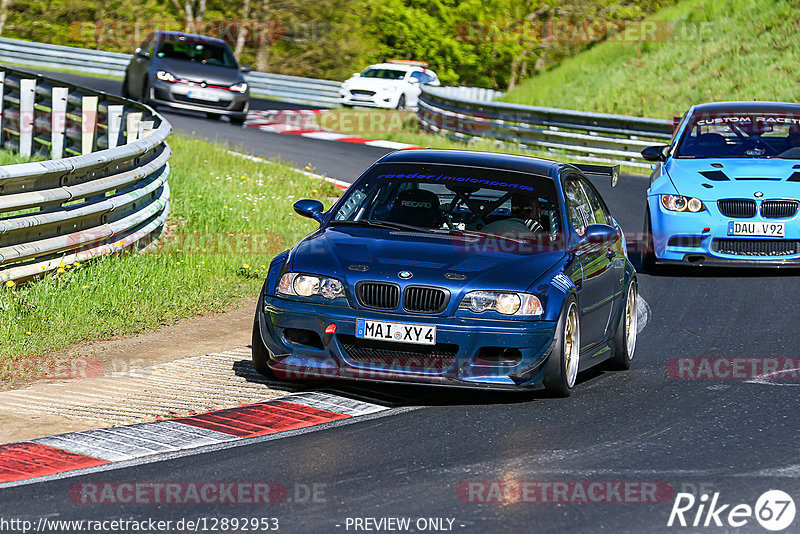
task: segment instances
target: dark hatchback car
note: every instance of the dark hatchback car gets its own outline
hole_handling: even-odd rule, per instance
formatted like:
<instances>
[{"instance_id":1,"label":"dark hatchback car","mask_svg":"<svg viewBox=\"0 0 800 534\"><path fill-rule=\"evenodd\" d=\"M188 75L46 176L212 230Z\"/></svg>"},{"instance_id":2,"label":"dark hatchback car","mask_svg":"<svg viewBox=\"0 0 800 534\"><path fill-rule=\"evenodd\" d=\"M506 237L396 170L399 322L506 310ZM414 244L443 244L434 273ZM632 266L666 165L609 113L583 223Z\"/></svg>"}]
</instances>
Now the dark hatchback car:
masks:
<instances>
[{"instance_id":1,"label":"dark hatchback car","mask_svg":"<svg viewBox=\"0 0 800 534\"><path fill-rule=\"evenodd\" d=\"M228 116L233 124L242 124L245 120L249 106L249 88L242 74L250 71L249 67L239 66L230 47L222 40L203 36L176 32L153 32L137 49L127 68L122 88L122 96L138 99L149 105L163 105L175 108L206 112L209 118Z\"/></svg>"},{"instance_id":2,"label":"dark hatchback car","mask_svg":"<svg viewBox=\"0 0 800 534\"><path fill-rule=\"evenodd\" d=\"M254 366L260 373L290 380L337 379L419 383L482 388L544 389L565 397L574 387L578 371L605 362L618 369L630 368L637 335L638 294L634 268L628 260L623 232L583 172L612 174L612 184L619 169L571 165L513 155L429 149L400 151L386 156L368 169L327 213L318 200L299 200L294 210L318 222L319 228L271 262L255 316L252 350Z\"/></svg>"}]
</instances>

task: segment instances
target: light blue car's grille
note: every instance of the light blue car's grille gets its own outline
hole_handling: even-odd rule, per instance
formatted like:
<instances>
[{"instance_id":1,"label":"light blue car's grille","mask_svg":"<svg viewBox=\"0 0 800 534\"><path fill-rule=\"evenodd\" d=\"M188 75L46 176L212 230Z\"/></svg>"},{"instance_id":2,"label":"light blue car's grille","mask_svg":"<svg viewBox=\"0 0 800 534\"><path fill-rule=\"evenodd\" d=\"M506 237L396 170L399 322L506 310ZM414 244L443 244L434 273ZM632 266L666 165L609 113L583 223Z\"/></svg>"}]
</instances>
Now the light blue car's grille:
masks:
<instances>
[{"instance_id":1,"label":"light blue car's grille","mask_svg":"<svg viewBox=\"0 0 800 534\"><path fill-rule=\"evenodd\" d=\"M734 218L750 218L755 216L757 211L756 202L751 199L722 199L717 202L718 208L723 216Z\"/></svg>"}]
</instances>

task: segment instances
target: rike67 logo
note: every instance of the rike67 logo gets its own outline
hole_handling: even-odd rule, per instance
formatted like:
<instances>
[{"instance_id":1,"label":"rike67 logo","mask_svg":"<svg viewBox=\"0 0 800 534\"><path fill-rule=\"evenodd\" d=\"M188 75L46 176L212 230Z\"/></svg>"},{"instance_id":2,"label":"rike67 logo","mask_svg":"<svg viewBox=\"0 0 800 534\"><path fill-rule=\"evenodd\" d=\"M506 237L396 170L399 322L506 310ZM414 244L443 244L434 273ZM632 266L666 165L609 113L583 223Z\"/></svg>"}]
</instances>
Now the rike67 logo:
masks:
<instances>
[{"instance_id":1,"label":"rike67 logo","mask_svg":"<svg viewBox=\"0 0 800 534\"><path fill-rule=\"evenodd\" d=\"M795 518L796 510L794 501L791 496L780 490L769 490L762 494L757 500L754 507L746 503L734 504L721 502L719 491L712 495L704 494L697 498L692 493L677 493L667 524L668 527L721 527L726 526L736 528L745 526L751 523L753 519L765 529L776 532L785 530L792 524Z\"/></svg>"}]
</instances>

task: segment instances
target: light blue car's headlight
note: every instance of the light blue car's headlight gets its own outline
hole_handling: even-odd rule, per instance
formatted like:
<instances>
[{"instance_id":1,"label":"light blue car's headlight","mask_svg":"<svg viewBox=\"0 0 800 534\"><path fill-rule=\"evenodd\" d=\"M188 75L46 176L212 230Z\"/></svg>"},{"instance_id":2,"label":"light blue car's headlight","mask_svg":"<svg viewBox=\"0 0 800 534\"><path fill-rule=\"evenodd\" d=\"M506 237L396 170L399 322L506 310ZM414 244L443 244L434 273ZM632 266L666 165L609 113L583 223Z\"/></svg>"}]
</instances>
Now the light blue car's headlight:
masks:
<instances>
[{"instance_id":1,"label":"light blue car's headlight","mask_svg":"<svg viewBox=\"0 0 800 534\"><path fill-rule=\"evenodd\" d=\"M482 313L486 311L496 311L504 315L537 316L543 314L543 309L540 300L536 296L525 293L493 291L473 291L466 294L460 303L459 309L472 311L474 313Z\"/></svg>"},{"instance_id":2,"label":"light blue car's headlight","mask_svg":"<svg viewBox=\"0 0 800 534\"><path fill-rule=\"evenodd\" d=\"M696 213L707 209L699 199L691 197L686 197L678 195L661 195L661 201L664 208L670 211L682 212L685 211Z\"/></svg>"},{"instance_id":3,"label":"light blue car's headlight","mask_svg":"<svg viewBox=\"0 0 800 534\"><path fill-rule=\"evenodd\" d=\"M278 294L303 297L310 297L314 295L319 295L330 300L345 296L344 287L341 281L334 278L307 274L295 273L285 273L280 280L277 289Z\"/></svg>"}]
</instances>

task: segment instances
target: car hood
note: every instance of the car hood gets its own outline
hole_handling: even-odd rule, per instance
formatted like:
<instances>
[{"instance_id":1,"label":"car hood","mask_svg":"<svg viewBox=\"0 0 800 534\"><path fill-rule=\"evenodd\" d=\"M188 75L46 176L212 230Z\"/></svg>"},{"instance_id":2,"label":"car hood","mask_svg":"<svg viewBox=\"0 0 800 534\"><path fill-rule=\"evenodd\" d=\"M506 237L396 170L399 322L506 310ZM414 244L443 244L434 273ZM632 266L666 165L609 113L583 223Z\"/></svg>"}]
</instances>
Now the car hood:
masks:
<instances>
[{"instance_id":1,"label":"car hood","mask_svg":"<svg viewBox=\"0 0 800 534\"><path fill-rule=\"evenodd\" d=\"M794 168L800 164L800 160L778 159L763 159L746 158L740 159L673 159L666 165L665 170L679 195L699 198L704 201L713 201L719 198L753 198L756 192L761 192L764 198L787 197L800 198L800 178L800 168Z\"/></svg>"},{"instance_id":2,"label":"car hood","mask_svg":"<svg viewBox=\"0 0 800 534\"><path fill-rule=\"evenodd\" d=\"M208 84L215 85L229 86L244 81L241 71L235 68L222 67L213 65L208 65L182 60L158 58L154 65L157 70L166 70L170 72L178 78L187 79L193 81L200 82L204 81Z\"/></svg>"},{"instance_id":3,"label":"car hood","mask_svg":"<svg viewBox=\"0 0 800 534\"><path fill-rule=\"evenodd\" d=\"M357 282L362 280L387 281L403 284L420 284L446 287L454 294L479 289L511 290L524 292L544 273L565 256L564 250L550 250L542 252L499 252L497 244L510 243L503 241L466 240L458 236L383 229L339 226L318 231L301 241L292 252L290 270L297 272L305 272L333 276L341 280L352 290ZM400 271L412 272L412 278L405 280L399 278Z\"/></svg>"},{"instance_id":4,"label":"car hood","mask_svg":"<svg viewBox=\"0 0 800 534\"><path fill-rule=\"evenodd\" d=\"M344 83L344 88L350 90L354 89L363 90L379 91L381 89L388 87L395 86L400 87L408 84L403 80L391 80L375 78L368 78L358 77L356 78L351 78Z\"/></svg>"}]
</instances>

